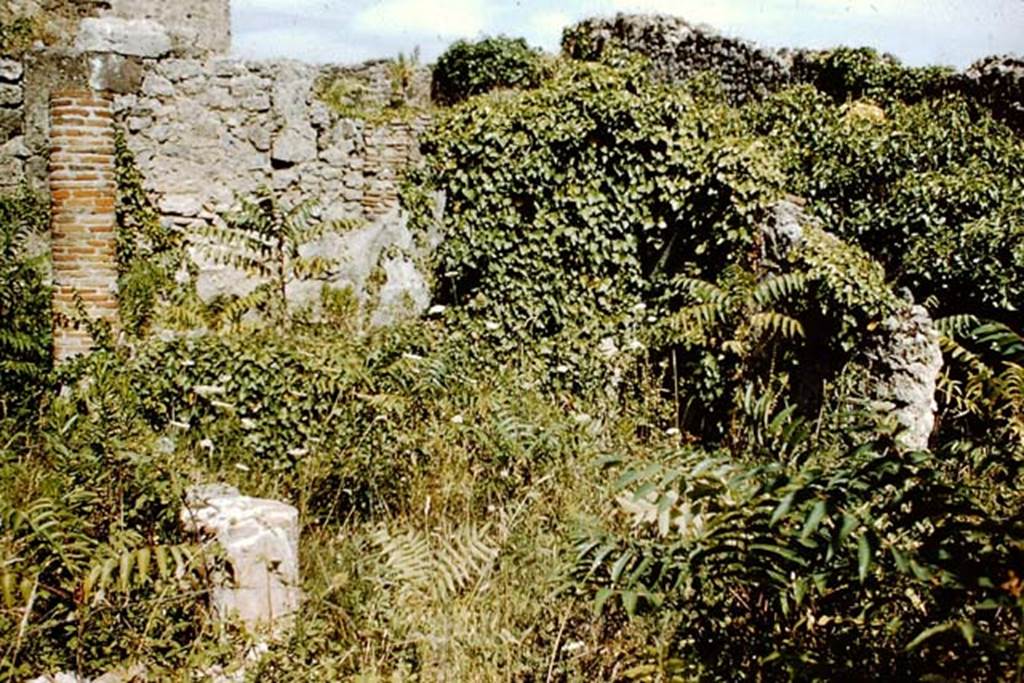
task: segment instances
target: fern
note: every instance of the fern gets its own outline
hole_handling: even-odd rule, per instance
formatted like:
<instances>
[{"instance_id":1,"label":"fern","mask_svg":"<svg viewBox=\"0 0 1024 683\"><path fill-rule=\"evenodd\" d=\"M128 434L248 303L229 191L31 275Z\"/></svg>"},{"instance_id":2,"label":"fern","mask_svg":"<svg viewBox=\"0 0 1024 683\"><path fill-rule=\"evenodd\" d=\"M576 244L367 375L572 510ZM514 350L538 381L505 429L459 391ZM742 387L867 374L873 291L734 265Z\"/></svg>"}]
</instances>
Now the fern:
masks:
<instances>
[{"instance_id":1,"label":"fern","mask_svg":"<svg viewBox=\"0 0 1024 683\"><path fill-rule=\"evenodd\" d=\"M479 529L473 526L466 526L447 533L435 532L429 534L415 529L394 535L382 526L371 536L380 553L384 587L396 591L401 603L426 601L443 602L477 585L491 571L500 551L489 541L487 528Z\"/></svg>"}]
</instances>

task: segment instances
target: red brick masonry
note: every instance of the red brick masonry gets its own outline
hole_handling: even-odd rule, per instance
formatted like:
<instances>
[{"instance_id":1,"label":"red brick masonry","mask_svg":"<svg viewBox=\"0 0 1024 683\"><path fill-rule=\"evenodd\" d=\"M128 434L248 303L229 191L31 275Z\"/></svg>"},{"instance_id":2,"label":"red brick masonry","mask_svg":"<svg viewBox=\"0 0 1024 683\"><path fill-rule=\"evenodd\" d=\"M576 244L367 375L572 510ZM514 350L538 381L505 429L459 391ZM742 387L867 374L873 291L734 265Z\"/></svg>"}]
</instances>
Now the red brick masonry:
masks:
<instances>
[{"instance_id":1,"label":"red brick masonry","mask_svg":"<svg viewBox=\"0 0 1024 683\"><path fill-rule=\"evenodd\" d=\"M54 358L58 361L89 351L94 344L84 326L68 322L76 317L75 297L79 296L90 319L107 321L116 327L118 321L114 155L114 132L111 99L87 90L65 90L54 93L51 100L51 150L49 170L49 183L52 199L52 247L54 278Z\"/></svg>"}]
</instances>

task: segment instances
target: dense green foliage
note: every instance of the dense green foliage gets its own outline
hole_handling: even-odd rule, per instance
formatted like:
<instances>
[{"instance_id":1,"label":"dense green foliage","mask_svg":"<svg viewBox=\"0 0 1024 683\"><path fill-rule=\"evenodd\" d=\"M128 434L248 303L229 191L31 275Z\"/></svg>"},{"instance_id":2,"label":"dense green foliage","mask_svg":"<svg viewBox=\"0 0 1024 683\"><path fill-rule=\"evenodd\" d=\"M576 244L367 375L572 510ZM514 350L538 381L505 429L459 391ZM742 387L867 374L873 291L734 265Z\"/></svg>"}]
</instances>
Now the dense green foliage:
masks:
<instances>
[{"instance_id":1,"label":"dense green foliage","mask_svg":"<svg viewBox=\"0 0 1024 683\"><path fill-rule=\"evenodd\" d=\"M160 225L123 144L119 148L121 305L130 333L121 342L46 374L49 319L45 278L22 247L44 219L28 198L4 199L3 348L28 375L0 374L5 392L27 408L0 422L0 673L18 680L61 668L87 674L140 662L157 680L189 680L214 666L261 681L384 680L1008 680L1024 671L1024 515L1024 351L1018 307L1024 293L1020 139L958 95L935 95L940 72L904 72L867 51L838 51L821 58L819 88L800 86L736 109L708 79L674 87L651 80L644 64L611 52L604 63L561 62L530 87L475 95L445 112L424 143L425 159L405 191L412 225L425 231L436 218L426 198L441 190L447 199L434 277L446 313L395 328L371 331L341 297L317 317L291 314L285 301L289 283L330 272L330 261L304 258L300 247L331 227L263 192L202 237L207 256L263 279L253 296L204 304L186 287L171 287L181 243ZM245 659L247 635L209 619L209 568L221 560L184 535L176 518L188 485L215 481L296 504L302 525L303 610L294 633ZM908 453L888 417L867 401L870 351L888 317L908 307L901 285L939 314L946 361L931 449ZM501 43L475 54L466 43L451 52L475 59L519 46ZM30 402L25 376L53 390Z\"/></svg>"},{"instance_id":2,"label":"dense green foliage","mask_svg":"<svg viewBox=\"0 0 1024 683\"><path fill-rule=\"evenodd\" d=\"M642 65L619 69L602 65L566 64L542 89L477 99L454 111L423 145L429 157L429 183L447 194L446 240L437 259L442 293L450 302L471 307L476 314L500 323L505 333L518 341L547 338L583 321L614 316L662 293L675 275L708 276L726 264L743 262L754 241L754 227L780 180L756 140L743 136L735 113L727 107L664 88L643 76Z\"/></svg>"},{"instance_id":3,"label":"dense green foliage","mask_svg":"<svg viewBox=\"0 0 1024 683\"><path fill-rule=\"evenodd\" d=\"M521 38L515 39L497 36L473 42L457 41L439 57L433 69L432 96L437 103L449 105L455 104L475 95L481 94L500 88L529 88L538 85L544 76L546 69L541 51L532 48Z\"/></svg>"},{"instance_id":4,"label":"dense green foliage","mask_svg":"<svg viewBox=\"0 0 1024 683\"><path fill-rule=\"evenodd\" d=\"M911 103L956 91L959 83L952 69L937 67L910 68L902 66L896 58L888 55L881 55L872 48L841 48L805 56L798 68L797 78L804 80L839 104L864 98L869 98L886 102L904 102Z\"/></svg>"},{"instance_id":5,"label":"dense green foliage","mask_svg":"<svg viewBox=\"0 0 1024 683\"><path fill-rule=\"evenodd\" d=\"M50 365L50 289L45 284L45 265L42 253L29 253L30 245L34 243L37 250L48 226L48 207L42 198L24 190L17 195L0 197L0 420L17 411L29 401L36 398L36 392L41 389Z\"/></svg>"},{"instance_id":6,"label":"dense green foliage","mask_svg":"<svg viewBox=\"0 0 1024 683\"><path fill-rule=\"evenodd\" d=\"M934 298L939 313L974 313L984 317L1019 318L1019 304L1024 298L1024 186L1017 170L1024 164L1024 141L961 98L926 100L913 105L895 101L884 109L873 105L837 106L826 96L808 87L783 92L748 108L746 114L754 132L768 140L777 151L787 178L787 189L810 200L813 209L835 234L857 243L884 264L891 280L910 288L919 302Z\"/></svg>"}]
</instances>

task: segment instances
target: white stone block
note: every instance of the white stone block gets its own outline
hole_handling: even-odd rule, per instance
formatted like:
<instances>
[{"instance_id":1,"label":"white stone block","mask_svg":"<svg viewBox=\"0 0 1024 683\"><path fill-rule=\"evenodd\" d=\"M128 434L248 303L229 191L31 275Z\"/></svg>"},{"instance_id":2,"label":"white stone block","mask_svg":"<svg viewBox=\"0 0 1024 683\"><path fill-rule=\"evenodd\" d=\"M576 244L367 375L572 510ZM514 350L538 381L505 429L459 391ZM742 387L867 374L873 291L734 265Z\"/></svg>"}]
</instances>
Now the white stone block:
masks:
<instances>
[{"instance_id":1,"label":"white stone block","mask_svg":"<svg viewBox=\"0 0 1024 683\"><path fill-rule=\"evenodd\" d=\"M298 511L294 507L277 501L247 497L232 487L215 485L194 488L189 492L187 503L180 516L186 528L220 545L230 566L230 576L224 576L221 585L213 587L213 608L224 619L239 619L251 632L280 635L290 629L301 600L298 547L299 535Z\"/></svg>"},{"instance_id":2,"label":"white stone block","mask_svg":"<svg viewBox=\"0 0 1024 683\"><path fill-rule=\"evenodd\" d=\"M157 58L168 54L172 47L171 39L162 24L149 20L127 20L114 17L86 18L81 23L75 45L76 49L86 52L110 52L130 56Z\"/></svg>"}]
</instances>

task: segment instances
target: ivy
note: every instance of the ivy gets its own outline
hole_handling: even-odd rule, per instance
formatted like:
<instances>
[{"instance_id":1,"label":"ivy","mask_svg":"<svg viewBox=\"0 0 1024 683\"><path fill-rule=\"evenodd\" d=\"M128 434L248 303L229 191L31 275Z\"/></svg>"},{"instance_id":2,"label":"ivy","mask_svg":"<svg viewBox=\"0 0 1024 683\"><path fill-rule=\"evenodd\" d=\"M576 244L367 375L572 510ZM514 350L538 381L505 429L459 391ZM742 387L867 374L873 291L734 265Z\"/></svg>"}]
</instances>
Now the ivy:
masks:
<instances>
[{"instance_id":1,"label":"ivy","mask_svg":"<svg viewBox=\"0 0 1024 683\"><path fill-rule=\"evenodd\" d=\"M707 275L729 263L744 260L753 243L756 226L781 181L772 159L761 142L743 134L739 119L727 106L662 86L647 77L641 63L619 68L596 64L563 63L549 81L536 90L478 97L449 113L426 138L423 146L428 159L424 183L447 196L443 244L438 255L437 279L443 299L467 308L492 336L512 345L553 338L573 326L617 320L658 291L676 274Z\"/></svg>"}]
</instances>

